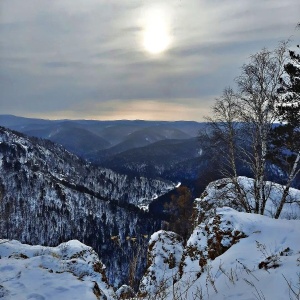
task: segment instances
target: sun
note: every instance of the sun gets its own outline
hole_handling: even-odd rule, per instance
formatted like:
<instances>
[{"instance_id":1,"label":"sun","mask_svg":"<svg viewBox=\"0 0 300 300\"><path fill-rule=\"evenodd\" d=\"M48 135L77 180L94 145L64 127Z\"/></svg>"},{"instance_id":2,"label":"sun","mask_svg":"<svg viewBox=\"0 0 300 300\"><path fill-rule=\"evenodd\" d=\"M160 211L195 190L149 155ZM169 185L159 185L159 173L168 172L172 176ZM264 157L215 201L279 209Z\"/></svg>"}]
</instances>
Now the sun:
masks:
<instances>
[{"instance_id":1,"label":"sun","mask_svg":"<svg viewBox=\"0 0 300 300\"><path fill-rule=\"evenodd\" d=\"M153 54L157 54L165 51L168 47L170 43L170 38L166 29L166 28L163 23L159 22L154 22L150 24L149 24L144 33L144 46L147 51Z\"/></svg>"},{"instance_id":2,"label":"sun","mask_svg":"<svg viewBox=\"0 0 300 300\"><path fill-rule=\"evenodd\" d=\"M147 17L143 34L143 45L146 51L152 54L157 54L161 53L165 51L169 48L171 40L170 34L169 32L167 20L162 10L152 10Z\"/></svg>"}]
</instances>

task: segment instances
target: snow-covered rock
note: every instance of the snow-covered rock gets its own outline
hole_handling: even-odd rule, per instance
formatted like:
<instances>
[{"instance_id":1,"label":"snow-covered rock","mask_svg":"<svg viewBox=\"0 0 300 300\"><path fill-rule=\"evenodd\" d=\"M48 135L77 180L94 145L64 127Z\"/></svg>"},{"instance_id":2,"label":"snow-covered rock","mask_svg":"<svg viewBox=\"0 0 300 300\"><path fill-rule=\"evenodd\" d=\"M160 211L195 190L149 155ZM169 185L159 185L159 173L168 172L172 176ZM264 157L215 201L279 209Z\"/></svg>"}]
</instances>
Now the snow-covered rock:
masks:
<instances>
[{"instance_id":1,"label":"snow-covered rock","mask_svg":"<svg viewBox=\"0 0 300 300\"><path fill-rule=\"evenodd\" d=\"M108 284L105 272L105 267L94 250L76 240L63 243L56 247L44 247L39 245L33 246L22 244L15 240L0 240L0 298L9 300L32 299L38 300L49 299L70 299L74 300L103 299L115 299L116 296L113 290Z\"/></svg>"},{"instance_id":2,"label":"snow-covered rock","mask_svg":"<svg viewBox=\"0 0 300 300\"><path fill-rule=\"evenodd\" d=\"M118 300L127 299L133 298L135 296L135 292L134 291L130 286L126 285L122 285L116 292L116 296Z\"/></svg>"},{"instance_id":3,"label":"snow-covered rock","mask_svg":"<svg viewBox=\"0 0 300 300\"><path fill-rule=\"evenodd\" d=\"M215 300L222 299L298 299L300 294L300 209L299 205L300 191L295 189L291 189L281 215L281 219L273 219L274 213L280 200L283 189L282 185L266 182L266 188L269 192L269 198L266 205L265 216L245 212L238 201L232 184L229 179L223 179L210 183L200 198L196 200L196 209L198 213L194 230L184 247L178 242L178 238L174 241L168 239L166 234L162 230L152 236L148 252L150 263L141 283L140 290L145 291L143 299L170 299L211 299ZM238 181L245 194L250 206L254 205L254 199L252 194L253 184L253 179L239 176ZM170 257L170 248L176 255L176 269L171 273L164 259ZM175 252L173 247L178 247ZM169 231L167 235L172 235Z\"/></svg>"},{"instance_id":4,"label":"snow-covered rock","mask_svg":"<svg viewBox=\"0 0 300 300\"><path fill-rule=\"evenodd\" d=\"M230 178L224 178L210 183L205 190L200 198L196 199L197 207L200 219L207 217L210 213L212 211L218 207L228 206L243 212L244 209L241 205L236 193L234 185ZM266 194L268 195L268 199L266 203L265 214L266 216L274 217L275 213L280 201L284 188L284 186L273 182L267 181L265 186ZM300 219L300 190L292 188L290 187L286 202L281 213L280 218L285 219ZM251 210L254 211L255 203L253 193L254 179L241 176L237 178L240 188L243 192Z\"/></svg>"},{"instance_id":5,"label":"snow-covered rock","mask_svg":"<svg viewBox=\"0 0 300 300\"><path fill-rule=\"evenodd\" d=\"M168 258L170 252L178 243L170 240L165 247L164 238L165 234L161 232L153 235L153 237L161 236L161 241L156 238L154 244L159 250L151 251L151 267L147 269L146 275L142 281L142 289L146 291L144 299L156 299L163 294L163 299L211 299L215 300L222 299L296 299L294 292L299 295L300 291L300 220L293 220L273 219L269 217L250 213L240 212L228 207L215 209L215 215L196 227L183 251L181 247L177 248L177 262L182 252L179 268L177 263L174 272L170 272L164 259ZM159 290L162 286L161 282L167 282L163 289ZM168 282L165 278L171 278L174 280Z\"/></svg>"},{"instance_id":6,"label":"snow-covered rock","mask_svg":"<svg viewBox=\"0 0 300 300\"><path fill-rule=\"evenodd\" d=\"M187 244L182 259L182 274L180 279L173 287L177 294L186 292L186 299L193 299L194 295L202 295L203 299L289 299L289 295L293 297L291 287L298 293L300 292L300 220L277 220L264 216L236 211L231 208L225 207L216 209L216 216L210 219L206 225L202 224L196 227Z\"/></svg>"},{"instance_id":7,"label":"snow-covered rock","mask_svg":"<svg viewBox=\"0 0 300 300\"><path fill-rule=\"evenodd\" d=\"M179 277L178 276L179 265L183 251L183 240L177 233L161 230L152 235L149 242L148 253L147 269L141 281L139 289L139 295L145 297L146 295L150 296L165 291L167 287L172 286Z\"/></svg>"}]
</instances>

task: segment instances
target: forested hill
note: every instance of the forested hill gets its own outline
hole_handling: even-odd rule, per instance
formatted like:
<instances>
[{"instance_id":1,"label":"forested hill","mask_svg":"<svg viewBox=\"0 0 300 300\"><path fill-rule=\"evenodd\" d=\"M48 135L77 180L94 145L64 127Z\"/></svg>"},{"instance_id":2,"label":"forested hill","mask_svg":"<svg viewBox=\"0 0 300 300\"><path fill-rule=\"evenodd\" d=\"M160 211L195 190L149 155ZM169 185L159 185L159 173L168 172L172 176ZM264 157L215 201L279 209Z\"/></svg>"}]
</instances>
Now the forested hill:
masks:
<instances>
[{"instance_id":1,"label":"forested hill","mask_svg":"<svg viewBox=\"0 0 300 300\"><path fill-rule=\"evenodd\" d=\"M173 189L174 185L170 182L135 177L131 179L127 176L118 174L110 170L92 166L70 153L60 146L46 140L34 138L29 138L19 133L0 127L0 230L3 238L15 239L33 244L56 245L60 242L75 238L93 247L97 251L108 268L107 272L110 281L116 284L128 281L128 264L137 249L132 245L133 241L145 246L147 242L147 236L159 228L160 222L136 206L147 204L155 197ZM137 269L137 273L141 272L145 261L139 261Z\"/></svg>"},{"instance_id":2,"label":"forested hill","mask_svg":"<svg viewBox=\"0 0 300 300\"><path fill-rule=\"evenodd\" d=\"M7 171L24 171L32 172L36 176L45 175L61 185L69 187L90 194L95 194L103 200L113 200L119 203L128 203L138 206L148 200L151 201L155 195L159 196L174 188L174 184L170 181L152 180L142 177L130 177L116 173L108 169L96 167L79 158L62 147L47 140L24 136L23 134L0 127L1 154L3 155L2 162L2 167Z\"/></svg>"}]
</instances>

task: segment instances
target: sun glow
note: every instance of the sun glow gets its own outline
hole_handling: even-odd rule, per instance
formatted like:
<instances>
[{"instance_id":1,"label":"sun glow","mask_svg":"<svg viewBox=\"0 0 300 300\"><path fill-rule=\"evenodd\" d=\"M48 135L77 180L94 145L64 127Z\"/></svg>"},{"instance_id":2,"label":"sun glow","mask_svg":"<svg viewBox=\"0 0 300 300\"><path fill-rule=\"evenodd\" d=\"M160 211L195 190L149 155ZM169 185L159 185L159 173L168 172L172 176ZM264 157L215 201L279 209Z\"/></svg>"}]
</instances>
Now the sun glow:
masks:
<instances>
[{"instance_id":1,"label":"sun glow","mask_svg":"<svg viewBox=\"0 0 300 300\"><path fill-rule=\"evenodd\" d=\"M143 44L146 51L152 54L158 54L163 52L168 49L169 45L170 45L171 39L168 27L168 21L165 15L162 10L157 9L155 10L151 10L148 15L146 19L145 28L143 34Z\"/></svg>"}]
</instances>

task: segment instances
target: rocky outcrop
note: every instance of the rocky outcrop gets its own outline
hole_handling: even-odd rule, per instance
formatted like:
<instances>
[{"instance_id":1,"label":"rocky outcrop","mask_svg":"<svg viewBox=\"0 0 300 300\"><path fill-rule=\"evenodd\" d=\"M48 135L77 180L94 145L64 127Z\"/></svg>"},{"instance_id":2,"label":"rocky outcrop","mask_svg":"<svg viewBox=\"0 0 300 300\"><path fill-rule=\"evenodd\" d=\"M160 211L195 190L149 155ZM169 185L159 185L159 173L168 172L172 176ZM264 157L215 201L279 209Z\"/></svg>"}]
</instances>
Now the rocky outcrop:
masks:
<instances>
[{"instance_id":1,"label":"rocky outcrop","mask_svg":"<svg viewBox=\"0 0 300 300\"><path fill-rule=\"evenodd\" d=\"M144 297L147 295L161 295L167 288L171 286L179 279L178 274L179 266L183 251L183 241L180 236L173 232L161 230L151 236L148 249L147 269L141 281L139 289L139 296Z\"/></svg>"},{"instance_id":2,"label":"rocky outcrop","mask_svg":"<svg viewBox=\"0 0 300 300\"><path fill-rule=\"evenodd\" d=\"M116 299L116 296L112 288L108 284L105 272L105 267L94 250L76 240L63 243L56 247L30 246L14 240L0 240L0 265L1 279L0 292L9 299L50 299L83 299Z\"/></svg>"}]
</instances>

